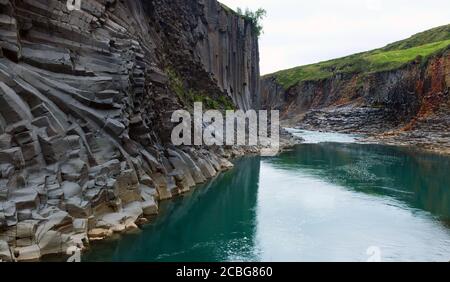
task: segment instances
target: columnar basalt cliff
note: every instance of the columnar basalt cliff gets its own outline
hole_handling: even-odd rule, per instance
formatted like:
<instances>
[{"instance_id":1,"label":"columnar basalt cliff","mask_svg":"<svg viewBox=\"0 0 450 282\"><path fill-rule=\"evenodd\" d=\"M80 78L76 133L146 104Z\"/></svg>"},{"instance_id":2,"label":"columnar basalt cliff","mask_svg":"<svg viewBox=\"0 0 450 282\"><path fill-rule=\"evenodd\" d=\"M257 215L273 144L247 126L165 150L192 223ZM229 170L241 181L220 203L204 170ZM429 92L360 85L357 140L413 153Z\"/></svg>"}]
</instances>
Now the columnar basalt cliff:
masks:
<instances>
[{"instance_id":1,"label":"columnar basalt cliff","mask_svg":"<svg viewBox=\"0 0 450 282\"><path fill-rule=\"evenodd\" d=\"M233 98L234 103L241 109L259 109L260 85L259 52L258 43L258 37L255 35L253 26L248 22L238 16L233 12L216 1L204 1L205 19L207 24L199 24L196 31L198 36L195 40L198 42L196 48L201 61L208 71L213 74L218 83L219 87Z\"/></svg>"},{"instance_id":2,"label":"columnar basalt cliff","mask_svg":"<svg viewBox=\"0 0 450 282\"><path fill-rule=\"evenodd\" d=\"M197 99L211 101L211 106L233 105L243 109L259 107L259 65L258 42L251 23L241 18L215 0L124 0L81 0L81 10L68 11L65 0L0 0L0 260L35 260L45 255L63 253L75 246L86 246L89 240L96 240L131 229L146 221L144 217L158 214L158 202L187 191L233 165L227 159L230 155L222 150L210 148L179 148L169 145L171 112L188 107Z\"/></svg>"},{"instance_id":3,"label":"columnar basalt cliff","mask_svg":"<svg viewBox=\"0 0 450 282\"><path fill-rule=\"evenodd\" d=\"M333 72L335 68L345 65L341 69L354 67L355 59L351 57L304 67L298 73L303 76L309 67L315 71L319 68L327 72L323 78L303 79L286 87L282 82L292 78L290 70L263 77L261 84L261 100L263 107L282 110L282 119L291 126L297 126L304 129L345 132L350 133L362 133L375 136L377 140L383 139L387 142L420 145L433 149L438 147L442 152L450 149L450 97L449 93L450 81L450 50L447 46L444 49L425 58L419 56L415 59L400 66L386 70L374 71ZM371 52L366 54L355 56L370 56ZM450 26L446 26L447 32Z\"/></svg>"}]
</instances>

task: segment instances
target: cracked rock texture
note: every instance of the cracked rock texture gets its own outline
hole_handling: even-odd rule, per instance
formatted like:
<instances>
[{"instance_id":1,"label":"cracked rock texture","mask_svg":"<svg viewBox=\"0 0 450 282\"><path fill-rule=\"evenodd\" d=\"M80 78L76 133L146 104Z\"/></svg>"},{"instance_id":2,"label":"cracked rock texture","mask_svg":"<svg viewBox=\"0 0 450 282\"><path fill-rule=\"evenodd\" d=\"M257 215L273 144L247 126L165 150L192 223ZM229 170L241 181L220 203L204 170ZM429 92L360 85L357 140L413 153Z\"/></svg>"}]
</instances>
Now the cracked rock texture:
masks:
<instances>
[{"instance_id":1,"label":"cracked rock texture","mask_svg":"<svg viewBox=\"0 0 450 282\"><path fill-rule=\"evenodd\" d=\"M169 146L171 127L170 119L172 111L186 107L171 86L169 71L180 77L183 88L204 93L212 99L228 99L241 109L257 108L259 104L259 64L258 41L251 24L213 0L83 0L80 11L67 11L66 0L0 0L0 260L36 260L45 255L65 253L74 246L82 248L91 240L97 240L135 228L146 221L144 217L158 214L158 202L187 191L233 165L226 159L230 154L211 148L182 148Z\"/></svg>"}]
</instances>

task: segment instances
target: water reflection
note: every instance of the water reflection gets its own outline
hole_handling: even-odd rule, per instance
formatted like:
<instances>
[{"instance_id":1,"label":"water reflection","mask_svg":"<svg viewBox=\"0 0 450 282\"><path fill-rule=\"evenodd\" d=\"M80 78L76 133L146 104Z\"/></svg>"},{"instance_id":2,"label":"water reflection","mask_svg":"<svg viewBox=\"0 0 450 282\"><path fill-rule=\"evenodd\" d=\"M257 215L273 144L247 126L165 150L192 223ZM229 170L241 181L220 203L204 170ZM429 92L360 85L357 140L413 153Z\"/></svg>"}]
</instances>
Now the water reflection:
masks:
<instances>
[{"instance_id":1,"label":"water reflection","mask_svg":"<svg viewBox=\"0 0 450 282\"><path fill-rule=\"evenodd\" d=\"M382 261L448 261L450 257L450 230L447 225L449 213L449 187L450 175L447 174L449 166L448 158L392 147L368 145L323 143L311 145L302 145L277 157L262 160L258 199L256 245L262 261L366 261L368 257L366 251L373 246L382 251Z\"/></svg>"},{"instance_id":2,"label":"water reflection","mask_svg":"<svg viewBox=\"0 0 450 282\"><path fill-rule=\"evenodd\" d=\"M265 160L269 163L284 170L295 171L301 170L309 172L324 180L367 194L392 197L407 204L413 208L424 210L438 216L444 221L450 221L450 158L434 154L428 154L411 149L392 146L355 144L322 143L322 144L301 145L292 150L283 154L279 157Z\"/></svg>"},{"instance_id":3,"label":"water reflection","mask_svg":"<svg viewBox=\"0 0 450 282\"><path fill-rule=\"evenodd\" d=\"M217 179L205 186L197 188L194 192L174 201L164 202L161 207L161 214L153 224L147 226L141 234L128 235L115 242L104 242L96 244L92 250L83 257L83 261L201 261L218 261L229 260L234 261L247 260L256 260L254 251L255 211L259 178L260 158L249 158L238 161L235 169L221 175Z\"/></svg>"},{"instance_id":4,"label":"water reflection","mask_svg":"<svg viewBox=\"0 0 450 282\"><path fill-rule=\"evenodd\" d=\"M248 158L237 161L235 169L220 176L210 184L197 188L192 194L174 201L165 202L161 207L161 215L140 234L126 236L115 242L100 243L84 256L85 261L284 261L365 261L367 257L366 250L371 246L380 247L383 261L448 261L450 257L450 193L450 158L401 148L373 145L321 143L301 145L274 158Z\"/></svg>"}]
</instances>

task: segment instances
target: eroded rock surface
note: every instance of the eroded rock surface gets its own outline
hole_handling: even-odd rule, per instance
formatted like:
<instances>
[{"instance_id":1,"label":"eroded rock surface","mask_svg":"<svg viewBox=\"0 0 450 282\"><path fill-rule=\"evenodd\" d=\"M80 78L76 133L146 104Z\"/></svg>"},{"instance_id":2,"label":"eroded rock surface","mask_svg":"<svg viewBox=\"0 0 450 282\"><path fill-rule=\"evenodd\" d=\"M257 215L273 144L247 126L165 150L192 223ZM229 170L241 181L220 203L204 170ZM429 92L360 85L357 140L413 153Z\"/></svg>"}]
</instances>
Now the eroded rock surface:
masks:
<instances>
[{"instance_id":1,"label":"eroded rock surface","mask_svg":"<svg viewBox=\"0 0 450 282\"><path fill-rule=\"evenodd\" d=\"M172 126L170 119L172 111L187 107L185 93L201 93L211 100L229 101L241 109L257 108L259 93L259 59L257 38L250 23L222 6L215 0L178 1L166 0L83 0L81 10L68 11L65 0L0 0L0 260L37 260L44 255L64 253L75 246L83 249L90 240L96 240L136 228L144 216L158 214L158 202L187 191L233 165L226 159L232 155L208 148L181 148L168 145Z\"/></svg>"},{"instance_id":2,"label":"eroded rock surface","mask_svg":"<svg viewBox=\"0 0 450 282\"><path fill-rule=\"evenodd\" d=\"M262 107L282 110L282 117L287 125L304 129L350 133L360 133L370 136L369 141L380 141L391 144L414 145L450 154L450 51L448 48L442 52L422 61L409 63L398 69L362 75L358 73L336 74L329 78L312 81L303 81L294 85L288 89L284 89L277 81L275 76L267 76L262 79Z\"/></svg>"}]
</instances>

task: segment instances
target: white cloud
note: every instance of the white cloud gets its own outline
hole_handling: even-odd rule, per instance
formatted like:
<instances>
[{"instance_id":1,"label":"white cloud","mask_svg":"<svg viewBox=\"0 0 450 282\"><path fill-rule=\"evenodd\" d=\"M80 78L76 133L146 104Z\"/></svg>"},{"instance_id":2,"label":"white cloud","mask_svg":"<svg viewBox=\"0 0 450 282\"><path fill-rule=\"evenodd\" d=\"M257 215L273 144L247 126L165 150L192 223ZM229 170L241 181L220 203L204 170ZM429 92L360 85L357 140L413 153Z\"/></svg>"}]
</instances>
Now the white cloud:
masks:
<instances>
[{"instance_id":1,"label":"white cloud","mask_svg":"<svg viewBox=\"0 0 450 282\"><path fill-rule=\"evenodd\" d=\"M261 7L267 9L268 15L264 22L265 33L260 38L261 56L261 70L263 74L269 73L279 70L334 58L359 52L381 47L389 43L406 38L418 32L434 27L450 23L450 1L446 0L362 0L232 0L220 0L225 4L232 8L238 7L256 9Z\"/></svg>"}]
</instances>

